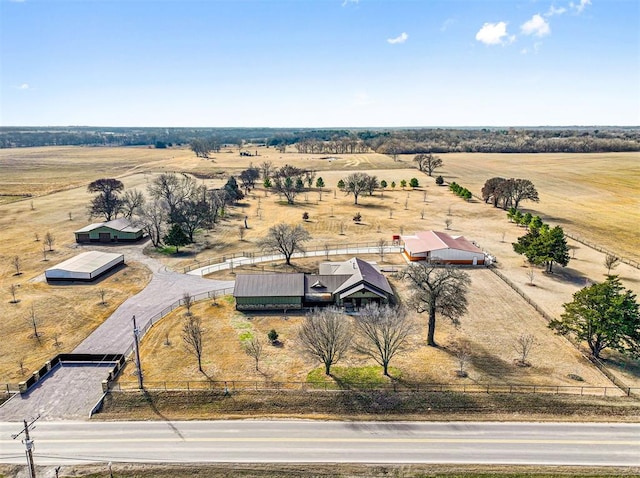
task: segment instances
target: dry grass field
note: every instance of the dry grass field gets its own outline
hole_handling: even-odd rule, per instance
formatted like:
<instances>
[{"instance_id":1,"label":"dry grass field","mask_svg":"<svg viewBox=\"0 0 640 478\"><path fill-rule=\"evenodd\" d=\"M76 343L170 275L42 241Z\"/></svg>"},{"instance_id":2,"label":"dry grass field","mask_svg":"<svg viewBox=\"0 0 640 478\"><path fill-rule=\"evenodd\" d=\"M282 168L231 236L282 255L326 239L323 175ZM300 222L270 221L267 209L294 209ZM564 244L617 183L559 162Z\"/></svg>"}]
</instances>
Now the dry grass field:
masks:
<instances>
[{"instance_id":1,"label":"dry grass field","mask_svg":"<svg viewBox=\"0 0 640 478\"><path fill-rule=\"evenodd\" d=\"M390 363L401 374L396 378L410 382L488 384L519 384L585 386L608 386L608 380L599 372L564 339L549 332L543 319L492 272L481 269L470 271L472 281L469 310L458 329L442 318L438 323L436 341L445 347L435 348L426 346L426 317L413 313L421 332L412 338L407 352ZM286 318L281 314L249 314L236 311L229 296L214 305L209 301L200 302L191 310L203 320L204 335L203 374L198 371L195 357L187 352L181 335L186 313L180 308L153 327L142 341L142 362L147 383L169 381L168 387L177 386L180 381L193 380L306 381L308 373L322 364L305 354L296 339L296 332L303 318L303 314L288 312ZM445 346L453 340L465 340L470 344L472 352L471 362L466 368L468 378L456 378L457 361ZM537 342L530 357L531 367L519 367L513 363L517 355L513 348L516 338L523 333L535 334ZM256 372L254 360L244 352L243 341L256 337L264 343L264 355ZM358 367L376 365L371 359L352 353L340 366ZM273 328L280 334L281 346L268 345L267 334ZM122 382L134 381L134 368L129 365L121 377ZM406 296L406 285L391 279L401 298ZM584 381L579 383L568 377L569 373L581 376Z\"/></svg>"},{"instance_id":2,"label":"dry grass field","mask_svg":"<svg viewBox=\"0 0 640 478\"><path fill-rule=\"evenodd\" d=\"M533 286L529 284L522 258L513 253L511 243L524 231L507 221L505 213L476 200L466 203L414 168L409 156L396 161L379 154L344 155L334 159L321 159L320 155L281 154L272 149L258 148L259 157L240 157L237 148L225 149L208 160L198 158L186 149L112 148L60 148L0 149L0 195L32 194L34 198L0 204L0 311L7 318L0 327L5 335L28 337L29 331L22 311L10 304L9 285L18 283L21 308L42 302L57 291L44 283L30 283L48 267L77 253L72 232L88 223L86 207L90 198L85 185L101 177L119 177L127 187L143 190L154 174L165 172L191 172L208 185L222 185L225 176L269 160L277 167L289 163L318 171L326 185L321 201L318 190L299 195L294 206L285 205L277 195L257 188L212 231L204 231L196 244L177 257L154 254L175 270L197 262L235 252L256 250L256 241L276 222L302 223L314 237L308 247L323 248L325 244L374 242L382 238L390 242L392 234L427 229L445 230L445 220L451 219L450 233L466 235L498 258L499 268L549 314L558 315L573 293L588 282L601 280L605 271L602 254L578 244L571 264L549 276L536 269ZM531 178L540 193L541 203L522 205L545 218L621 254L637 260L637 228L639 211L637 193L640 177L637 154L585 155L459 155L443 155L445 166L438 173L478 193L485 180L494 176ZM473 271L472 306L459 331L441 322L438 339L443 342L453 335L474 336L477 352L468 381L552 380L567 383L566 373L581 374L587 383L602 384L603 380L564 340L550 334L538 314L527 306L513 307L522 300L488 271ZM251 363L241 348L239 339L223 344L219 337L241 335L245 322L260 334L282 322L277 328L287 338L299 318L283 322L277 317L248 319L223 307L202 303L199 312L209 322L219 354L209 357L207 373L217 378L227 373L252 377ZM398 361L404 376L413 380L448 381L454 364L445 351L425 348L417 336L412 352ZM167 363L185 362L179 334L181 316L165 318L144 340L144 353L157 353L158 372L147 371L159 379ZM73 296L73 307L62 304L42 310L44 322L59 323L61 314L82 310L96 320L76 322L77 341L109 315L95 313L99 286L79 286L87 295L68 292L67 301ZM398 186L361 199L356 207L351 197L335 191L337 181L350 171L365 171ZM263 366L274 379L302 380L314 365L297 353L289 358L288 339L283 349L271 350ZM542 343L532 354L533 368L512 370L511 340L521 331L535 331ZM24 352L18 347L5 347L0 365L0 380L16 381L17 364ZM616 269L626 287L640 292L640 271L623 264ZM55 251L43 262L42 241L35 241L35 232L41 237L49 230L56 238ZM639 371L627 362L621 362L631 386L640 384ZM26 357L27 369L41 364L43 357L30 350ZM421 188L401 190L399 182L418 177ZM15 277L10 258L20 255L23 274ZM199 374L188 359L184 377L198 378ZM238 230L246 215L250 227L241 241ZM114 305L135 291L124 287ZM169 327L171 346L161 345ZM356 211L363 215L358 225L352 219ZM61 338L64 344L76 343L71 337ZM302 221L302 212L309 212L309 222ZM412 371L411 362L426 364ZM494 325L501 335L500 341L492 329Z\"/></svg>"}]
</instances>

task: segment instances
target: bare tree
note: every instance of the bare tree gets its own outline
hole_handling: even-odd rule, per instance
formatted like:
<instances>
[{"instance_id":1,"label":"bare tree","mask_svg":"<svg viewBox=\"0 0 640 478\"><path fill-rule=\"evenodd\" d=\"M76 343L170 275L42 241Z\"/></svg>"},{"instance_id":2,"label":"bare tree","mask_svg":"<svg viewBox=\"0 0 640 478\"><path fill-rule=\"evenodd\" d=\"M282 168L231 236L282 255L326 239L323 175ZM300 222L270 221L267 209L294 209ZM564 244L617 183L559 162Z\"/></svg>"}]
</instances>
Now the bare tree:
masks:
<instances>
[{"instance_id":1,"label":"bare tree","mask_svg":"<svg viewBox=\"0 0 640 478\"><path fill-rule=\"evenodd\" d=\"M192 315L191 310L192 307L194 302L193 297L189 294L190 293L185 291L183 294L182 298L182 302L186 309L186 315L188 316Z\"/></svg>"},{"instance_id":2,"label":"bare tree","mask_svg":"<svg viewBox=\"0 0 640 478\"><path fill-rule=\"evenodd\" d=\"M439 168L443 165L442 159L429 153L430 154L419 154L414 157L414 161L418 163L418 167L420 171L426 172L430 177L434 171Z\"/></svg>"},{"instance_id":3,"label":"bare tree","mask_svg":"<svg viewBox=\"0 0 640 478\"><path fill-rule=\"evenodd\" d=\"M471 347L468 341L460 339L452 342L448 347L451 351L453 355L458 363L458 368L456 372L458 377L466 377L467 373L464 369L470 360L471 356Z\"/></svg>"},{"instance_id":4,"label":"bare tree","mask_svg":"<svg viewBox=\"0 0 640 478\"><path fill-rule=\"evenodd\" d=\"M264 161L264 162L260 164L260 169L262 176L263 179L270 178L273 167L273 163L270 161Z\"/></svg>"},{"instance_id":5,"label":"bare tree","mask_svg":"<svg viewBox=\"0 0 640 478\"><path fill-rule=\"evenodd\" d=\"M24 375L26 371L25 366L25 360L27 360L23 357L21 357L18 362L18 364L21 376L22 375Z\"/></svg>"},{"instance_id":6,"label":"bare tree","mask_svg":"<svg viewBox=\"0 0 640 478\"><path fill-rule=\"evenodd\" d=\"M170 173L163 173L156 177L147 187L150 196L157 200L163 199L168 207L168 214L170 219L173 219L181 205L186 201L197 197L198 193L198 185L193 177L184 175L180 176Z\"/></svg>"},{"instance_id":7,"label":"bare tree","mask_svg":"<svg viewBox=\"0 0 640 478\"><path fill-rule=\"evenodd\" d=\"M122 201L119 196L124 189L124 185L120 180L112 178L102 178L92 182L87 186L87 191L91 193L98 193L92 200L89 206L89 213L91 217L103 216L106 221L110 221L116 219L122 208Z\"/></svg>"},{"instance_id":8,"label":"bare tree","mask_svg":"<svg viewBox=\"0 0 640 478\"><path fill-rule=\"evenodd\" d=\"M353 193L354 199L354 204L358 204L358 199L359 195L369 190L369 185L371 181L371 177L366 173L358 172L354 172L347 176L340 184L342 185L341 190L348 195Z\"/></svg>"},{"instance_id":9,"label":"bare tree","mask_svg":"<svg viewBox=\"0 0 640 478\"><path fill-rule=\"evenodd\" d=\"M304 188L304 170L290 165L285 165L274 172L273 177L273 189L280 194L284 195L287 200L288 204L294 204L295 198Z\"/></svg>"},{"instance_id":10,"label":"bare tree","mask_svg":"<svg viewBox=\"0 0 640 478\"><path fill-rule=\"evenodd\" d=\"M532 334L521 334L516 340L513 346L514 351L518 354L518 358L516 363L520 366L526 366L530 365L527 359L531 351L536 344L535 336Z\"/></svg>"},{"instance_id":11,"label":"bare tree","mask_svg":"<svg viewBox=\"0 0 640 478\"><path fill-rule=\"evenodd\" d=\"M459 322L459 318L467 312L467 300L466 296L470 279L469 275L463 271L449 266L443 266L436 263L420 262L409 265L400 275L411 284L413 291L409 301L418 313L429 312L427 344L431 346L437 346L434 338L436 325L436 312L448 318L457 326Z\"/></svg>"},{"instance_id":12,"label":"bare tree","mask_svg":"<svg viewBox=\"0 0 640 478\"><path fill-rule=\"evenodd\" d=\"M39 320L38 319L35 313L35 309L32 303L30 310L30 314L28 318L29 323L33 329L33 337L39 340L41 335L38 331Z\"/></svg>"},{"instance_id":13,"label":"bare tree","mask_svg":"<svg viewBox=\"0 0 640 478\"><path fill-rule=\"evenodd\" d=\"M51 232L47 232L44 237L44 242L48 249L48 251L53 251L53 246L55 242L55 237Z\"/></svg>"},{"instance_id":14,"label":"bare tree","mask_svg":"<svg viewBox=\"0 0 640 478\"><path fill-rule=\"evenodd\" d=\"M388 376L389 363L394 356L406 350L409 338L414 332L414 327L413 323L403 309L393 307L389 305L381 305L370 303L360 310L360 314L354 318L357 340L354 348L359 352L370 357L383 367L383 375Z\"/></svg>"},{"instance_id":15,"label":"bare tree","mask_svg":"<svg viewBox=\"0 0 640 478\"><path fill-rule=\"evenodd\" d=\"M263 354L263 343L256 336L249 341L244 344L244 349L246 354L253 358L255 362L255 370L259 372L259 362Z\"/></svg>"},{"instance_id":16,"label":"bare tree","mask_svg":"<svg viewBox=\"0 0 640 478\"><path fill-rule=\"evenodd\" d=\"M15 270L15 274L13 275L21 275L21 260L19 256L18 255L14 255L12 259L12 264Z\"/></svg>"},{"instance_id":17,"label":"bare tree","mask_svg":"<svg viewBox=\"0 0 640 478\"><path fill-rule=\"evenodd\" d=\"M202 364L203 342L202 336L203 332L202 324L200 318L194 315L187 316L187 318L182 330L182 336L186 350L197 358L198 366L198 370L203 373Z\"/></svg>"},{"instance_id":18,"label":"bare tree","mask_svg":"<svg viewBox=\"0 0 640 478\"><path fill-rule=\"evenodd\" d=\"M533 286L534 284L534 280L535 274L534 270L532 266L530 266L527 272L527 276L529 280L529 285Z\"/></svg>"},{"instance_id":19,"label":"bare tree","mask_svg":"<svg viewBox=\"0 0 640 478\"><path fill-rule=\"evenodd\" d=\"M34 232L34 238L35 242L39 242L40 241L40 237L38 232Z\"/></svg>"},{"instance_id":20,"label":"bare tree","mask_svg":"<svg viewBox=\"0 0 640 478\"><path fill-rule=\"evenodd\" d=\"M9 302L14 304L19 302L17 298L16 299L16 294L18 286L15 284L11 284L9 287L9 291L12 297L12 300Z\"/></svg>"},{"instance_id":21,"label":"bare tree","mask_svg":"<svg viewBox=\"0 0 640 478\"><path fill-rule=\"evenodd\" d=\"M607 253L605 257L604 264L607 269L607 275L610 275L612 269L614 269L618 266L620 262L620 258L612 254Z\"/></svg>"},{"instance_id":22,"label":"bare tree","mask_svg":"<svg viewBox=\"0 0 640 478\"><path fill-rule=\"evenodd\" d=\"M424 219L425 214L425 210L424 207L421 211L420 216L421 214L421 219Z\"/></svg>"},{"instance_id":23,"label":"bare tree","mask_svg":"<svg viewBox=\"0 0 640 478\"><path fill-rule=\"evenodd\" d=\"M449 230L452 223L453 222L451 218L446 218L445 221L445 225L447 230Z\"/></svg>"},{"instance_id":24,"label":"bare tree","mask_svg":"<svg viewBox=\"0 0 640 478\"><path fill-rule=\"evenodd\" d=\"M300 225L293 226L283 223L272 226L268 231L267 236L258 242L259 247L264 250L284 254L287 265L291 265L291 257L295 251L304 252L302 244L312 238L306 229Z\"/></svg>"},{"instance_id":25,"label":"bare tree","mask_svg":"<svg viewBox=\"0 0 640 478\"><path fill-rule=\"evenodd\" d=\"M102 288L98 290L100 297L101 301L100 303L101 305L105 305L106 303L105 299L106 295L106 290L103 288Z\"/></svg>"},{"instance_id":26,"label":"bare tree","mask_svg":"<svg viewBox=\"0 0 640 478\"><path fill-rule=\"evenodd\" d=\"M329 244L324 243L324 248L326 259L327 260L329 259L330 249L330 248Z\"/></svg>"},{"instance_id":27,"label":"bare tree","mask_svg":"<svg viewBox=\"0 0 640 478\"><path fill-rule=\"evenodd\" d=\"M71 221L73 220L72 213L73 212L68 212L68 216L70 221Z\"/></svg>"},{"instance_id":28,"label":"bare tree","mask_svg":"<svg viewBox=\"0 0 640 478\"><path fill-rule=\"evenodd\" d=\"M135 223L142 227L150 238L154 247L160 247L162 244L162 239L166 232L166 224L168 220L169 209L167 203L161 199L153 199L137 209L135 219Z\"/></svg>"},{"instance_id":29,"label":"bare tree","mask_svg":"<svg viewBox=\"0 0 640 478\"><path fill-rule=\"evenodd\" d=\"M42 251L43 253L43 261L47 261L47 249L45 244L43 243Z\"/></svg>"},{"instance_id":30,"label":"bare tree","mask_svg":"<svg viewBox=\"0 0 640 478\"><path fill-rule=\"evenodd\" d=\"M239 226L238 231L239 239L240 241L244 241L245 233L246 235L246 228L243 226Z\"/></svg>"},{"instance_id":31,"label":"bare tree","mask_svg":"<svg viewBox=\"0 0 640 478\"><path fill-rule=\"evenodd\" d=\"M351 329L348 317L343 315L335 306L323 309L315 309L306 316L298 332L298 338L305 351L322 362L325 367L325 374L330 375L331 366L339 361L344 355L348 349L351 341Z\"/></svg>"},{"instance_id":32,"label":"bare tree","mask_svg":"<svg viewBox=\"0 0 640 478\"><path fill-rule=\"evenodd\" d=\"M122 212L125 218L130 219L134 216L137 212L145 203L146 199L143 193L135 189L124 192L122 199Z\"/></svg>"},{"instance_id":33,"label":"bare tree","mask_svg":"<svg viewBox=\"0 0 640 478\"><path fill-rule=\"evenodd\" d=\"M385 247L386 249L387 243L383 238L380 238L377 243L377 247L381 262L384 261Z\"/></svg>"}]
</instances>

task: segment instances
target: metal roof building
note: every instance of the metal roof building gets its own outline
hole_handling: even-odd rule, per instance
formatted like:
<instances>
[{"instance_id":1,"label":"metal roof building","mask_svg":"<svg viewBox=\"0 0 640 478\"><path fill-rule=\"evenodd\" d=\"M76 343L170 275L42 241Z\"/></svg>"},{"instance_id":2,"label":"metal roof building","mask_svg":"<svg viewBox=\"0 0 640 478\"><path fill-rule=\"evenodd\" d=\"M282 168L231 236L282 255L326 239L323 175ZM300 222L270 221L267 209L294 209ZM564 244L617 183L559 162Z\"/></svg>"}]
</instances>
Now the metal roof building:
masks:
<instances>
[{"instance_id":1,"label":"metal roof building","mask_svg":"<svg viewBox=\"0 0 640 478\"><path fill-rule=\"evenodd\" d=\"M144 235L144 230L142 227L133 225L127 218L119 218L114 220L100 223L94 223L86 226L74 232L76 238L76 242L80 243L95 242L132 242L141 239Z\"/></svg>"},{"instance_id":2,"label":"metal roof building","mask_svg":"<svg viewBox=\"0 0 640 478\"><path fill-rule=\"evenodd\" d=\"M46 270L45 275L47 281L91 281L124 263L124 255L122 254L93 251L88 251L80 254Z\"/></svg>"}]
</instances>

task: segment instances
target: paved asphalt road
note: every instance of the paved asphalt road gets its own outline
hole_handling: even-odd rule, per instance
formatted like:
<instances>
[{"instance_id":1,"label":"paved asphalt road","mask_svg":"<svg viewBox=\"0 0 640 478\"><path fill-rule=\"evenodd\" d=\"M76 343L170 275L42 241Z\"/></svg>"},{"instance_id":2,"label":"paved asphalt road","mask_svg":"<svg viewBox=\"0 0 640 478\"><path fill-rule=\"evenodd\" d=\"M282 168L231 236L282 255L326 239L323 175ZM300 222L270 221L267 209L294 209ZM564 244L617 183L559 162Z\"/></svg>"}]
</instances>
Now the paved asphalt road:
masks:
<instances>
[{"instance_id":1,"label":"paved asphalt road","mask_svg":"<svg viewBox=\"0 0 640 478\"><path fill-rule=\"evenodd\" d=\"M640 424L446 422L368 422L260 421L244 421L136 422L38 422L31 435L35 442L35 462L40 465L55 465L97 462L204 462L265 463L274 462L337 463L430 463L624 466L640 467ZM19 440L12 440L11 435L21 430L18 423L0 423L0 463L24 463L24 447Z\"/></svg>"}]
</instances>

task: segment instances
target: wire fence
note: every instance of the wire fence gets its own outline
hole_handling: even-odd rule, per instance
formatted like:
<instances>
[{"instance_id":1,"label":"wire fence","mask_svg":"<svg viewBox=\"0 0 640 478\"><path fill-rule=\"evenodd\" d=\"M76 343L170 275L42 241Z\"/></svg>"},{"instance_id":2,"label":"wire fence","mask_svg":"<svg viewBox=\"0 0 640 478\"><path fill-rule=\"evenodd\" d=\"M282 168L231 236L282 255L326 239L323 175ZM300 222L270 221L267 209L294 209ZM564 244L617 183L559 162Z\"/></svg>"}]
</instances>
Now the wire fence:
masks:
<instances>
[{"instance_id":1,"label":"wire fence","mask_svg":"<svg viewBox=\"0 0 640 478\"><path fill-rule=\"evenodd\" d=\"M554 319L549 314L540 307L518 287L514 282L509 279L495 267L489 267L489 269L495 274L504 282L508 285L524 299L528 303L541 315L549 322Z\"/></svg>"},{"instance_id":2,"label":"wire fence","mask_svg":"<svg viewBox=\"0 0 640 478\"><path fill-rule=\"evenodd\" d=\"M144 386L145 390L154 391L179 391L183 392L198 391L215 391L227 394L244 391L266 392L285 391L375 391L416 393L421 392L491 393L514 394L545 394L613 397L640 393L640 388L630 388L620 389L619 387L603 386L540 385L536 384L469 384L392 382L383 384L375 383L300 382L288 381L223 381L203 380L201 381L169 381L145 382ZM120 381L111 386L110 391L121 392L138 390L138 382Z\"/></svg>"},{"instance_id":3,"label":"wire fence","mask_svg":"<svg viewBox=\"0 0 640 478\"><path fill-rule=\"evenodd\" d=\"M580 343L573 340L569 336L565 337L580 351L582 355L601 371L607 378L621 390L628 390L627 394L638 393L640 389L629 387L606 367L606 365L600 360L584 349L584 348ZM504 282L508 285L516 292L540 314L548 322L554 319L530 298L513 282L498 270L494 267L488 268L493 272Z\"/></svg>"},{"instance_id":4,"label":"wire fence","mask_svg":"<svg viewBox=\"0 0 640 478\"><path fill-rule=\"evenodd\" d=\"M580 243L600 252L607 254L612 255L618 258L622 262L633 267L640 269L640 262L625 258L600 246L572 233L565 232L564 235Z\"/></svg>"},{"instance_id":5,"label":"wire fence","mask_svg":"<svg viewBox=\"0 0 640 478\"><path fill-rule=\"evenodd\" d=\"M265 255L260 251L243 251L201 261L198 261L184 268L182 272L187 273L197 269L208 268L199 275L203 275L222 270L231 269L236 266L247 265L264 262L268 262L285 259L284 254L275 254ZM365 253L369 254L396 253L403 252L404 248L398 244L386 244L382 245L378 242L362 242L364 243L346 244L334 244L318 245L306 248L304 252L293 253L293 258L313 257L349 254L360 254Z\"/></svg>"}]
</instances>

